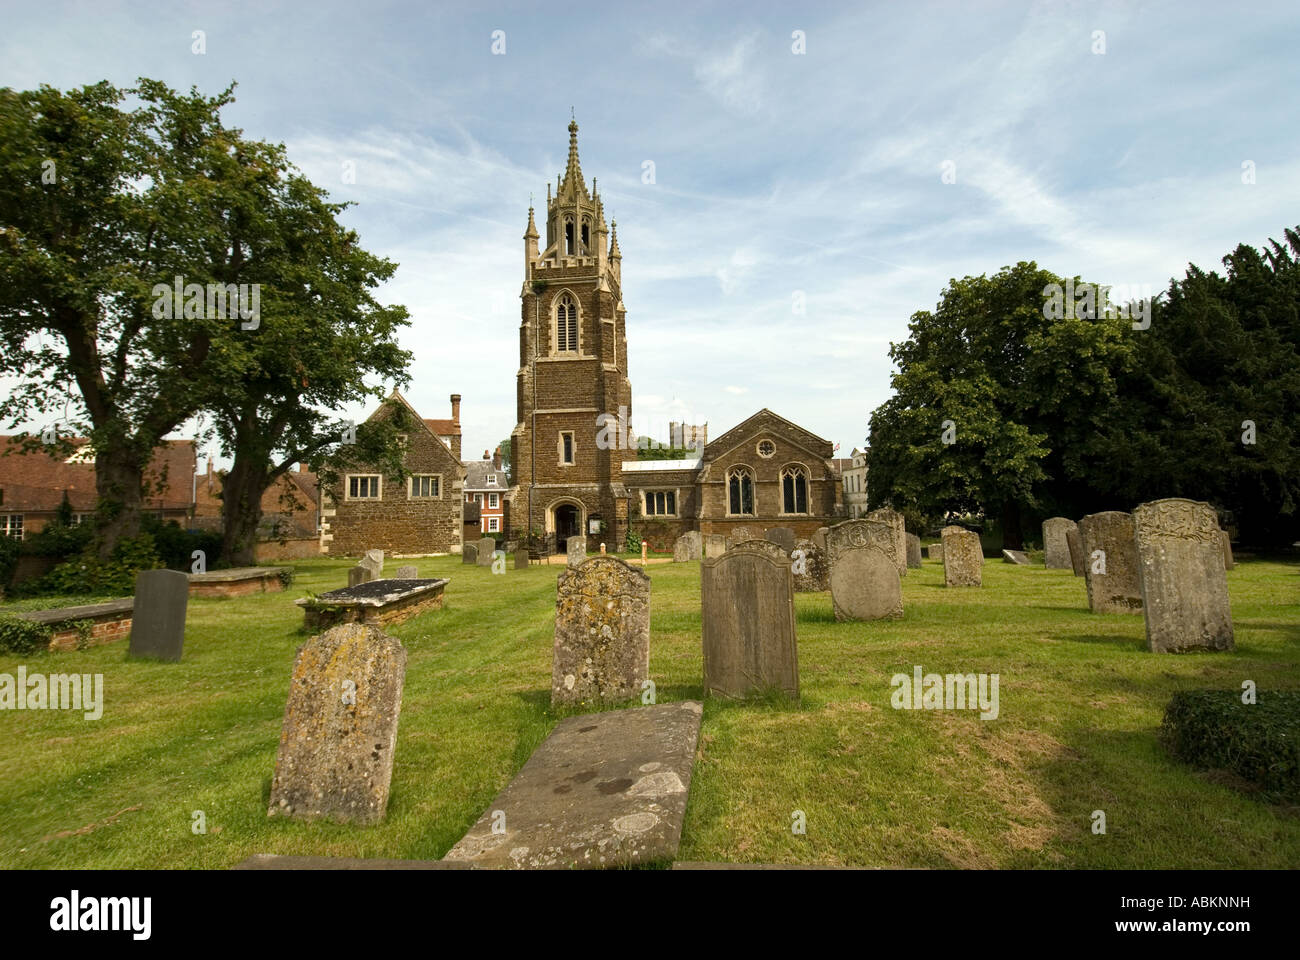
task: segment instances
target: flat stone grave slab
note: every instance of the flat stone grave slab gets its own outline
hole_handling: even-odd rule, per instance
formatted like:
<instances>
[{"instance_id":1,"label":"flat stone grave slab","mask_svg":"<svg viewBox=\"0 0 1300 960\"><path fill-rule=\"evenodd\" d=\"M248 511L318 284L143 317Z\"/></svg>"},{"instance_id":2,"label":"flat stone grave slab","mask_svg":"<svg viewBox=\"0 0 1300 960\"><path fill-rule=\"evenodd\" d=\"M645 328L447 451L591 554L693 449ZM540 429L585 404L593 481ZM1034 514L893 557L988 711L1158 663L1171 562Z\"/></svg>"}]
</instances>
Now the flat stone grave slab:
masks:
<instances>
[{"instance_id":1,"label":"flat stone grave slab","mask_svg":"<svg viewBox=\"0 0 1300 960\"><path fill-rule=\"evenodd\" d=\"M236 870L292 871L309 870L443 870L472 869L471 865L456 861L421 860L304 856L265 854L255 854L229 869Z\"/></svg>"},{"instance_id":2,"label":"flat stone grave slab","mask_svg":"<svg viewBox=\"0 0 1300 960\"><path fill-rule=\"evenodd\" d=\"M19 618L50 626L53 631L47 648L52 651L74 649L83 644L89 646L105 644L122 638L130 633L133 617L134 597L109 601L102 603L48 609L17 614ZM76 624L85 621L90 621L89 634L84 639Z\"/></svg>"},{"instance_id":3,"label":"flat stone grave slab","mask_svg":"<svg viewBox=\"0 0 1300 960\"><path fill-rule=\"evenodd\" d=\"M671 860L678 849L702 713L701 702L689 701L568 717L560 722L464 837L444 857L488 868L515 869L602 868Z\"/></svg>"},{"instance_id":4,"label":"flat stone grave slab","mask_svg":"<svg viewBox=\"0 0 1300 960\"><path fill-rule=\"evenodd\" d=\"M380 579L294 601L304 610L304 626L311 630L323 630L340 623L361 622L383 626L400 623L429 609L442 609L443 592L450 579Z\"/></svg>"},{"instance_id":5,"label":"flat stone grave slab","mask_svg":"<svg viewBox=\"0 0 1300 960\"><path fill-rule=\"evenodd\" d=\"M1017 565L1030 565L1030 561L1026 553L1022 551L1003 549L1002 556L1005 562Z\"/></svg>"},{"instance_id":6,"label":"flat stone grave slab","mask_svg":"<svg viewBox=\"0 0 1300 960\"><path fill-rule=\"evenodd\" d=\"M279 592L285 588L280 574L291 572L291 568L265 566L226 569L188 575L189 581L189 596L194 597L233 597L254 593Z\"/></svg>"}]
</instances>

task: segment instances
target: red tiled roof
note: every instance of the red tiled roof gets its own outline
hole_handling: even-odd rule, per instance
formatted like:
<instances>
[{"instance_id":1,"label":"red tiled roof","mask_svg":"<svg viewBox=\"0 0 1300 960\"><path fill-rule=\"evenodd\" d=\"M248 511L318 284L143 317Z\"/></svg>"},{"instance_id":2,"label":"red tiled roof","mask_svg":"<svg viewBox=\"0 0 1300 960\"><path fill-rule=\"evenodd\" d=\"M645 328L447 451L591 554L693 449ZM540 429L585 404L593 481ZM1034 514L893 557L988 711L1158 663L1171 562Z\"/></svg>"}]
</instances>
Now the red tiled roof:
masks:
<instances>
[{"instance_id":1,"label":"red tiled roof","mask_svg":"<svg viewBox=\"0 0 1300 960\"><path fill-rule=\"evenodd\" d=\"M60 506L65 490L74 512L89 512L95 509L97 499L94 463L66 463L66 458L50 456L42 451L23 454L18 437L0 436L0 488L3 492L3 503L0 509L7 513L55 511ZM188 509L192 499L192 479L195 473L196 459L194 444L192 440L168 440L156 450L145 477L151 491L144 501L147 508ZM76 438L72 441L79 448L86 444L85 438ZM162 489L154 489L154 485L165 475L166 479Z\"/></svg>"},{"instance_id":2,"label":"red tiled roof","mask_svg":"<svg viewBox=\"0 0 1300 960\"><path fill-rule=\"evenodd\" d=\"M446 419L433 419L425 418L424 421L437 436L455 436L461 434L461 429L457 421Z\"/></svg>"}]
</instances>

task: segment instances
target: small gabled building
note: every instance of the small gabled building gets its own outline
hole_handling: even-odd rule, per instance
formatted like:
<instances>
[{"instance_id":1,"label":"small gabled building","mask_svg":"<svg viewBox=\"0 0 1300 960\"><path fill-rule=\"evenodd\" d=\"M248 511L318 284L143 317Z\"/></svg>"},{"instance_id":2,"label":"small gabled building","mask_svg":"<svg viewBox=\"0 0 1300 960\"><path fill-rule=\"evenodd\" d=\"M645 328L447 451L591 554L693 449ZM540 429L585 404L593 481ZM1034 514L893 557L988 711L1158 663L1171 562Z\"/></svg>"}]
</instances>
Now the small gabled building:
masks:
<instances>
[{"instance_id":1,"label":"small gabled building","mask_svg":"<svg viewBox=\"0 0 1300 960\"><path fill-rule=\"evenodd\" d=\"M333 556L360 556L366 549L383 549L386 553L409 556L460 552L463 541L463 485L466 472L453 445L459 448L459 395L452 395L452 421L429 421L419 415L396 389L366 422L392 417L400 407L409 413L404 466L409 473L405 480L385 476L379 468L354 467L345 472L335 486L321 491L321 552Z\"/></svg>"}]
</instances>

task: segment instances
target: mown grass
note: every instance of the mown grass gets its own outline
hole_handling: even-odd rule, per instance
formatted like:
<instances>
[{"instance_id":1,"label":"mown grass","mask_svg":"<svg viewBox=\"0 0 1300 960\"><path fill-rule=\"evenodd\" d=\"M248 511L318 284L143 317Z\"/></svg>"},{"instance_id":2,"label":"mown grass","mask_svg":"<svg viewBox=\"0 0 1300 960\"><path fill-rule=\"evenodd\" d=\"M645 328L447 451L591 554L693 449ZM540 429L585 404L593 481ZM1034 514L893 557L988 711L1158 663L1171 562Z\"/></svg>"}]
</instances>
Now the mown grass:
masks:
<instances>
[{"instance_id":1,"label":"mown grass","mask_svg":"<svg viewBox=\"0 0 1300 960\"><path fill-rule=\"evenodd\" d=\"M989 562L981 589L945 590L940 565L928 561L904 579L905 617L902 621L836 624L827 594L796 595L802 696L800 703L707 703L679 857L683 859L906 867L1275 868L1300 866L1300 816L1171 759L1155 739L1165 705L1176 689L1300 686L1300 609L1296 566L1270 562L1241 563L1229 575L1237 648L1235 654L1160 656L1144 653L1142 617L1088 613L1082 580L1067 572ZM294 598L345 584L349 560L302 561L290 591L231 600L191 600L184 659L179 665L126 661L124 644L22 658L0 654L0 671L103 673L107 706L98 722L61 711L0 711L0 866L225 868L256 852L375 857L440 858L469 827L557 722L548 703L556 565L497 575L451 558L415 560L424 575L450 576L446 607L394 628L409 656L388 818L370 828L267 819L266 806L293 656L305 638ZM699 565L652 564L652 671L659 702L701 697ZM973 712L891 710L889 678L918 664L927 672L999 673L1000 717L984 723ZM1090 831L1094 810L1106 812L1106 835ZM806 835L790 831L796 809L807 816ZM206 815L207 834L192 833L192 814Z\"/></svg>"}]
</instances>

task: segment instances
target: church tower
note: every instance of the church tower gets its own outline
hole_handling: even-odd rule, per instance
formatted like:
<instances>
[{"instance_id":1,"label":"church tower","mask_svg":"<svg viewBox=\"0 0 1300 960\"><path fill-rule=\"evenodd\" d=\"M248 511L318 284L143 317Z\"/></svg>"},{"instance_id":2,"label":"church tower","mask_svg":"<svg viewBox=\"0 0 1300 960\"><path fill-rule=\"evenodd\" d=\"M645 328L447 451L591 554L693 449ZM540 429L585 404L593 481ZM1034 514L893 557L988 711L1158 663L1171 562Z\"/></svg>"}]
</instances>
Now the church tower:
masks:
<instances>
[{"instance_id":1,"label":"church tower","mask_svg":"<svg viewBox=\"0 0 1300 960\"><path fill-rule=\"evenodd\" d=\"M631 392L628 376L625 312L621 296L621 258L614 223L607 226L595 179L588 190L579 165L576 122L569 123L568 163L552 194L548 183L545 217L546 245L539 253L539 235L531 205L524 240L524 280L521 292L520 364L517 376L517 424L512 433L511 455L514 479L510 537L522 539L532 531L552 535L559 550L570 536L588 536L589 547L605 541L611 551L621 549L627 530L627 495L621 475L621 461L636 458L629 448Z\"/></svg>"}]
</instances>

